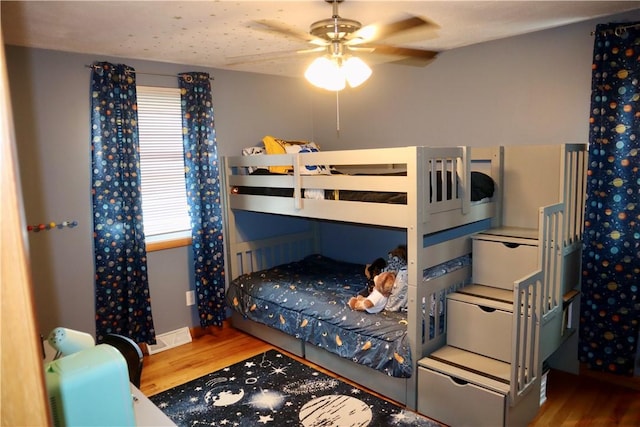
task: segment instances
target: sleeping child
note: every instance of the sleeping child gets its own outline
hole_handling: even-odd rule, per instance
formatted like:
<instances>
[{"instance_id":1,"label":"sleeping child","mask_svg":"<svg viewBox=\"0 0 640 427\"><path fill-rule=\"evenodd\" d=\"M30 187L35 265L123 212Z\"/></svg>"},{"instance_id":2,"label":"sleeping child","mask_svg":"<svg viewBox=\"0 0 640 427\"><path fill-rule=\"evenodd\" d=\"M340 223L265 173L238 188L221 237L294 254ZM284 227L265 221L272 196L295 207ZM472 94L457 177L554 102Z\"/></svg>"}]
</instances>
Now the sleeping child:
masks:
<instances>
[{"instance_id":1,"label":"sleeping child","mask_svg":"<svg viewBox=\"0 0 640 427\"><path fill-rule=\"evenodd\" d=\"M390 271L386 271L375 276L373 280L374 284L374 290L366 297L359 295L351 298L348 302L349 307L353 310L360 311L365 311L369 313L378 313L384 309L391 294L395 282L396 276L395 272Z\"/></svg>"}]
</instances>

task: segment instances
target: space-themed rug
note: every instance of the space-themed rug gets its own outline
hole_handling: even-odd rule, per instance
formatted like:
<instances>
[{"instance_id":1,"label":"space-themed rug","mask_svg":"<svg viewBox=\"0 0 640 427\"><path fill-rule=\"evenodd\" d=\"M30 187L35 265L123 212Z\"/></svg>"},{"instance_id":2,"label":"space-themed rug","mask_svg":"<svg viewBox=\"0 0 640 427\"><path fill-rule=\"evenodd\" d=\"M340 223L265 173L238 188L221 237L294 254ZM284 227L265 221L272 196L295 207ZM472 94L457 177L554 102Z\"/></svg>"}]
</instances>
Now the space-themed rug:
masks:
<instances>
[{"instance_id":1,"label":"space-themed rug","mask_svg":"<svg viewBox=\"0 0 640 427\"><path fill-rule=\"evenodd\" d=\"M150 397L153 402L178 426L255 426L264 425L276 427L285 426L319 427L344 426L421 426L436 427L440 424L370 394L360 389L311 368L275 350L270 350L266 352Z\"/></svg>"}]
</instances>

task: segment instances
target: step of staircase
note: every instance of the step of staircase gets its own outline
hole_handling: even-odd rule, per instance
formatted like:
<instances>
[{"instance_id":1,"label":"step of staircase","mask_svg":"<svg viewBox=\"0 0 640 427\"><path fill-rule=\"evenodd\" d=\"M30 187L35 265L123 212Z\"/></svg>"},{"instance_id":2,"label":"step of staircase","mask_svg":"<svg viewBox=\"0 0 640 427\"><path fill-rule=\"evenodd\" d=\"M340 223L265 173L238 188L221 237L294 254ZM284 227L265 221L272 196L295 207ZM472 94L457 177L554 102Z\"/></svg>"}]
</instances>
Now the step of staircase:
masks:
<instances>
[{"instance_id":1,"label":"step of staircase","mask_svg":"<svg viewBox=\"0 0 640 427\"><path fill-rule=\"evenodd\" d=\"M428 356L418 361L418 365L444 374L456 379L457 382L461 382L476 384L488 389L505 395L509 393L510 389L511 365L507 363L449 345L445 345Z\"/></svg>"},{"instance_id":2,"label":"step of staircase","mask_svg":"<svg viewBox=\"0 0 640 427\"><path fill-rule=\"evenodd\" d=\"M449 294L459 300L475 304L479 303L479 302L490 307L507 311L512 311L513 305L513 291L486 285L474 284L470 284L459 289L454 293L457 295Z\"/></svg>"},{"instance_id":3,"label":"step of staircase","mask_svg":"<svg viewBox=\"0 0 640 427\"><path fill-rule=\"evenodd\" d=\"M525 244L531 244L533 240L537 242L539 235L538 228L510 227L495 227L481 232L476 235L481 236L489 240L503 241L508 240L508 241L520 239L518 243Z\"/></svg>"},{"instance_id":4,"label":"step of staircase","mask_svg":"<svg viewBox=\"0 0 640 427\"><path fill-rule=\"evenodd\" d=\"M481 285L468 285L447 296L447 344L456 348L479 354L505 362L511 362L512 352L513 298L513 292L507 290Z\"/></svg>"}]
</instances>

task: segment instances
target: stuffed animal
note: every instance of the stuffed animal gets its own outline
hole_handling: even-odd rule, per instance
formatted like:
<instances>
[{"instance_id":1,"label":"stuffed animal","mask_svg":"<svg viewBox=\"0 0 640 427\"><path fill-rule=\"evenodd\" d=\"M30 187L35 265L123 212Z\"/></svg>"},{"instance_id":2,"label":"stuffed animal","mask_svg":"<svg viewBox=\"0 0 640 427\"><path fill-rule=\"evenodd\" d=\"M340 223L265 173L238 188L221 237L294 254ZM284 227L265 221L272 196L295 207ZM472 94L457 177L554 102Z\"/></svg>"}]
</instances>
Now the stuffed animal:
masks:
<instances>
[{"instance_id":1,"label":"stuffed animal","mask_svg":"<svg viewBox=\"0 0 640 427\"><path fill-rule=\"evenodd\" d=\"M377 313L383 310L393 289L396 277L395 272L386 271L388 272L383 272L374 277L374 289L368 297L364 297L360 295L351 298L348 302L349 307L353 310L360 311L365 311L369 313Z\"/></svg>"},{"instance_id":2,"label":"stuffed animal","mask_svg":"<svg viewBox=\"0 0 640 427\"><path fill-rule=\"evenodd\" d=\"M387 271L392 271L396 272L402 268L406 268L407 258L407 251L405 245L400 245L388 253L388 261L382 258L378 258L370 264L366 264L364 273L367 279L367 285L357 294L366 298L372 292L374 287L373 278L382 272Z\"/></svg>"},{"instance_id":3,"label":"stuffed animal","mask_svg":"<svg viewBox=\"0 0 640 427\"><path fill-rule=\"evenodd\" d=\"M366 298L370 295L374 288L374 277L381 273L387 265L386 261L382 258L378 258L370 264L366 264L365 269L365 275L367 279L367 285L358 294Z\"/></svg>"}]
</instances>

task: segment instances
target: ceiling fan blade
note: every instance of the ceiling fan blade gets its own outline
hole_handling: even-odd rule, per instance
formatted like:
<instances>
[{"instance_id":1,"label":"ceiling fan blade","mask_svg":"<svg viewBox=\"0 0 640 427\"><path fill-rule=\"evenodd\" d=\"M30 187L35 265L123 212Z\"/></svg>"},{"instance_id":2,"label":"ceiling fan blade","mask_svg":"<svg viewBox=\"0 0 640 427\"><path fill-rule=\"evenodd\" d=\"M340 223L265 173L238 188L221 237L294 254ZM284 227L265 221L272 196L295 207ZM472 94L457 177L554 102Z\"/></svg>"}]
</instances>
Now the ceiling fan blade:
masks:
<instances>
[{"instance_id":1,"label":"ceiling fan blade","mask_svg":"<svg viewBox=\"0 0 640 427\"><path fill-rule=\"evenodd\" d=\"M266 20L259 21L255 21L256 28L260 30L275 33L303 41L320 46L326 46L327 42L326 41L313 36L306 32L293 28L287 26L274 21Z\"/></svg>"},{"instance_id":2,"label":"ceiling fan blade","mask_svg":"<svg viewBox=\"0 0 640 427\"><path fill-rule=\"evenodd\" d=\"M410 16L404 19L387 24L374 24L368 25L353 33L349 38L348 43L353 44L369 43L375 41L382 40L408 32L411 30L424 29L438 29L438 25L419 16Z\"/></svg>"},{"instance_id":3,"label":"ceiling fan blade","mask_svg":"<svg viewBox=\"0 0 640 427\"><path fill-rule=\"evenodd\" d=\"M226 65L228 66L241 65L251 63L269 61L279 59L291 58L292 57L301 54L315 52L324 50L327 48L321 47L316 48L301 50L278 51L249 55L245 55L230 57L226 58Z\"/></svg>"},{"instance_id":4,"label":"ceiling fan blade","mask_svg":"<svg viewBox=\"0 0 640 427\"><path fill-rule=\"evenodd\" d=\"M373 55L377 55L393 57L398 57L398 59L391 59L387 62L417 66L426 66L434 60L438 53L439 52L426 50L385 45L370 45L374 49L372 53Z\"/></svg>"},{"instance_id":5,"label":"ceiling fan blade","mask_svg":"<svg viewBox=\"0 0 640 427\"><path fill-rule=\"evenodd\" d=\"M361 46L355 45L357 46L350 45L346 45L347 50L353 52L358 52L371 53L375 51L375 47L365 46Z\"/></svg>"}]
</instances>

